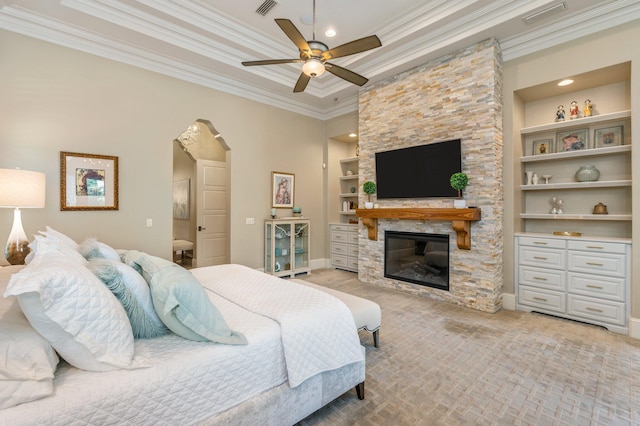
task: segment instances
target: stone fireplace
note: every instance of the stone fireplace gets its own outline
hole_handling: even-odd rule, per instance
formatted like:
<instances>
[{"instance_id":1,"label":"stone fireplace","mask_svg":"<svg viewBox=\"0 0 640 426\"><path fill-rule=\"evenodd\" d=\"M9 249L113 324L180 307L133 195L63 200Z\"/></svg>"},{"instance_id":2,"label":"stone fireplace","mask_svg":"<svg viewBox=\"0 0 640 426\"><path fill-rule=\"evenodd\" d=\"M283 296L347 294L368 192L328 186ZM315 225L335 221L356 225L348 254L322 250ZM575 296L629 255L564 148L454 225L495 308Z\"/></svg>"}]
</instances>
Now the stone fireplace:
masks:
<instances>
[{"instance_id":1,"label":"stone fireplace","mask_svg":"<svg viewBox=\"0 0 640 426\"><path fill-rule=\"evenodd\" d=\"M462 169L469 177L469 184L463 193L468 204L480 207L482 214L481 220L470 223L470 243L468 247L456 243L458 236L450 220L378 218L376 235L370 240L369 230L362 220L359 229L359 279L368 283L392 288L488 312L495 312L502 307L503 259L502 121L502 61L500 48L496 40L491 39L440 58L407 72L366 87L359 95L359 183L375 179L375 152L455 139L462 139ZM416 284L385 275L385 231L405 233L438 234L448 236L449 272L449 290ZM374 195L373 200L380 208L404 208L450 209L453 205L453 199L396 199L376 200ZM362 193L358 204L363 205L366 197Z\"/></svg>"}]
</instances>

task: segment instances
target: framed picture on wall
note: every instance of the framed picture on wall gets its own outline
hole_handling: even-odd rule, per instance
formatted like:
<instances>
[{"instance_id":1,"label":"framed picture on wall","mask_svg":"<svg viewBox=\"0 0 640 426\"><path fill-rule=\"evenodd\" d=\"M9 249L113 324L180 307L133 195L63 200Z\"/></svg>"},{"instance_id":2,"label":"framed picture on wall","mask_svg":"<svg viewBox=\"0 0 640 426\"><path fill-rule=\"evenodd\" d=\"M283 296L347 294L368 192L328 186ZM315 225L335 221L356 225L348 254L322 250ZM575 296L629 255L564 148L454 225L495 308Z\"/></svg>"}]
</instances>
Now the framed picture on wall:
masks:
<instances>
[{"instance_id":1,"label":"framed picture on wall","mask_svg":"<svg viewBox=\"0 0 640 426\"><path fill-rule=\"evenodd\" d=\"M190 217L190 209L189 211L190 203L190 179L186 179L178 180L173 183L173 219L188 220Z\"/></svg>"},{"instance_id":2,"label":"framed picture on wall","mask_svg":"<svg viewBox=\"0 0 640 426\"><path fill-rule=\"evenodd\" d=\"M278 172L272 172L272 208L293 208L294 204L294 190L295 178L294 174Z\"/></svg>"},{"instance_id":3,"label":"framed picture on wall","mask_svg":"<svg viewBox=\"0 0 640 426\"><path fill-rule=\"evenodd\" d=\"M61 152L60 157L60 211L79 210L118 210L118 157L101 155Z\"/></svg>"},{"instance_id":4,"label":"framed picture on wall","mask_svg":"<svg viewBox=\"0 0 640 426\"><path fill-rule=\"evenodd\" d=\"M597 129L594 132L594 148L600 148L614 146L618 146L623 145L623 126L614 126L605 128Z\"/></svg>"},{"instance_id":5,"label":"framed picture on wall","mask_svg":"<svg viewBox=\"0 0 640 426\"><path fill-rule=\"evenodd\" d=\"M565 152L572 151L583 150L588 148L588 135L589 129L578 129L580 130L575 130L560 132L557 133L557 139L556 152Z\"/></svg>"},{"instance_id":6,"label":"framed picture on wall","mask_svg":"<svg viewBox=\"0 0 640 426\"><path fill-rule=\"evenodd\" d=\"M541 140L537 140L533 141L533 155L547 154L553 152L553 139L543 139Z\"/></svg>"}]
</instances>

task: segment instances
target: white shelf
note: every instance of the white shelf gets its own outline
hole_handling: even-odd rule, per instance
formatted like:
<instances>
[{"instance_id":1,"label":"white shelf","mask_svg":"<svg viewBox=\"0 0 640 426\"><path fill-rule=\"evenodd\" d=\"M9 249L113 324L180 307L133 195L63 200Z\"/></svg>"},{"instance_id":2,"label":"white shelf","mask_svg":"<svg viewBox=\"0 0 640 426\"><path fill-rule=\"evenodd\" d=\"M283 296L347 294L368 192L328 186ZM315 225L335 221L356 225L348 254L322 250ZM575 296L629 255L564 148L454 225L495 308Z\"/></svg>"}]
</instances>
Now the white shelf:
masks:
<instances>
[{"instance_id":1,"label":"white shelf","mask_svg":"<svg viewBox=\"0 0 640 426\"><path fill-rule=\"evenodd\" d=\"M358 179L358 175L354 175L356 174L349 176L342 176L341 175L340 180L356 180Z\"/></svg>"},{"instance_id":2,"label":"white shelf","mask_svg":"<svg viewBox=\"0 0 640 426\"><path fill-rule=\"evenodd\" d=\"M359 157L355 156L357 157L353 157L342 159L340 161L341 164L355 163L359 161Z\"/></svg>"},{"instance_id":3,"label":"white shelf","mask_svg":"<svg viewBox=\"0 0 640 426\"><path fill-rule=\"evenodd\" d=\"M579 220L602 221L632 221L632 215L630 214L615 215L609 214L602 215L586 214L551 214L529 213L523 213L519 216L523 219L532 219L555 220Z\"/></svg>"},{"instance_id":4,"label":"white shelf","mask_svg":"<svg viewBox=\"0 0 640 426\"><path fill-rule=\"evenodd\" d=\"M355 215L355 210L351 210L347 211L340 211L339 213L342 215Z\"/></svg>"},{"instance_id":5,"label":"white shelf","mask_svg":"<svg viewBox=\"0 0 640 426\"><path fill-rule=\"evenodd\" d=\"M358 194L356 193L343 193L338 195L341 197L348 198L357 198L358 196Z\"/></svg>"},{"instance_id":6,"label":"white shelf","mask_svg":"<svg viewBox=\"0 0 640 426\"><path fill-rule=\"evenodd\" d=\"M520 130L521 135L525 135L539 132L571 128L573 127L578 128L607 121L610 121L624 119L631 117L631 111L629 110L622 111L571 120L569 120L524 128Z\"/></svg>"},{"instance_id":7,"label":"white shelf","mask_svg":"<svg viewBox=\"0 0 640 426\"><path fill-rule=\"evenodd\" d=\"M555 183L531 185L521 185L520 189L524 191L545 190L579 189L589 189L609 187L625 187L633 185L631 180L616 180L614 181L604 181L582 182L573 182Z\"/></svg>"},{"instance_id":8,"label":"white shelf","mask_svg":"<svg viewBox=\"0 0 640 426\"><path fill-rule=\"evenodd\" d=\"M610 155L629 152L631 151L631 145L622 145L622 146L588 149L576 151L570 151L557 153L543 154L532 156L527 156L519 158L521 163L539 162L557 160L564 160L572 158L580 158L598 156Z\"/></svg>"}]
</instances>

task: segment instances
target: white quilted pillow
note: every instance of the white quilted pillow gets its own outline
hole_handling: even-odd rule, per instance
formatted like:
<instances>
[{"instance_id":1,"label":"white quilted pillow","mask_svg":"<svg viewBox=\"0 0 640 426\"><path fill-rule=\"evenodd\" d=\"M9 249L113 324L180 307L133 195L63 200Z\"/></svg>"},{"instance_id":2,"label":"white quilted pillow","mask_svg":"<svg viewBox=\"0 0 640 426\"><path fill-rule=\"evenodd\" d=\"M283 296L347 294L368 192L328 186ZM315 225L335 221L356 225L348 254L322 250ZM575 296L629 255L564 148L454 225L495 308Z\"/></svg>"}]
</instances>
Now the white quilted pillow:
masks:
<instances>
[{"instance_id":1,"label":"white quilted pillow","mask_svg":"<svg viewBox=\"0 0 640 426\"><path fill-rule=\"evenodd\" d=\"M94 371L105 371L123 368L138 368L151 365L145 358L134 358L134 340L129 320L121 305L111 293L89 269L63 253L55 250L50 250L45 253L39 252L27 267L12 276L4 296L17 296L23 312L33 327L50 342L62 358L77 368Z\"/></svg>"}]
</instances>

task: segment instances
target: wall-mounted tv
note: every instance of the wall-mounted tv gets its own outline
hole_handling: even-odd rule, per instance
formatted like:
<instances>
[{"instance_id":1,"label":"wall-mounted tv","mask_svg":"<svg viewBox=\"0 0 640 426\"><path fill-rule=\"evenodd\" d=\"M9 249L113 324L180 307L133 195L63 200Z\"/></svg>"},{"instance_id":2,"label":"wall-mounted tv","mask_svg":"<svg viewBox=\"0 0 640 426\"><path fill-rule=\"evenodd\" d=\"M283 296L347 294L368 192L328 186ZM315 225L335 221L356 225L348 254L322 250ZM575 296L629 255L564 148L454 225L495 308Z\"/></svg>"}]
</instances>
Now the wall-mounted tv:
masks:
<instances>
[{"instance_id":1,"label":"wall-mounted tv","mask_svg":"<svg viewBox=\"0 0 640 426\"><path fill-rule=\"evenodd\" d=\"M434 198L457 197L459 193L450 186L450 178L453 173L461 172L461 139L433 143L394 150L379 152L375 154L376 162L376 171L377 199L408 198Z\"/></svg>"}]
</instances>

